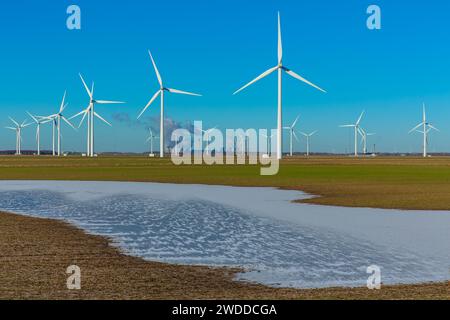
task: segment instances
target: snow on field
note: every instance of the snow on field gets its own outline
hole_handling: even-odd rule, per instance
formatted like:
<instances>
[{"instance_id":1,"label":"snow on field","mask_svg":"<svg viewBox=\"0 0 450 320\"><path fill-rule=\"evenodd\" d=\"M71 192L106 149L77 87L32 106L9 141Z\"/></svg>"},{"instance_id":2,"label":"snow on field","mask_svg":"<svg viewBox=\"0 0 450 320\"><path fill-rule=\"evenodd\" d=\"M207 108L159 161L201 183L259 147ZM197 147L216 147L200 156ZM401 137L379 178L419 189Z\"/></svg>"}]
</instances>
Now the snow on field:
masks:
<instances>
[{"instance_id":1,"label":"snow on field","mask_svg":"<svg viewBox=\"0 0 450 320\"><path fill-rule=\"evenodd\" d=\"M0 181L0 210L36 216L66 220L92 233L113 237L116 245L126 252L146 259L173 263L244 267L246 271L238 275L239 279L254 281L274 286L313 287L342 286L365 286L368 275L365 268L374 264L381 267L383 283L409 283L446 280L450 278L450 212L405 211L362 208L348 208L295 204L290 201L309 196L297 191L286 191L269 188L254 188L146 183L45 181Z\"/></svg>"}]
</instances>

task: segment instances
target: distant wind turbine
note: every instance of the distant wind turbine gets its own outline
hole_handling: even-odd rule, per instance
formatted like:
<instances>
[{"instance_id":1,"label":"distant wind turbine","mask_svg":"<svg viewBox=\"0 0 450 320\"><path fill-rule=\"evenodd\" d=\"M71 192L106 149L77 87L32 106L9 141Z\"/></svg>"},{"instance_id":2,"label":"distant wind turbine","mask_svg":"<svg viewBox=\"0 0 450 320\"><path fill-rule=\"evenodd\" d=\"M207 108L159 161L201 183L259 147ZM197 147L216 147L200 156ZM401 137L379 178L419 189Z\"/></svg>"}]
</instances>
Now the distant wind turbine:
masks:
<instances>
[{"instance_id":1,"label":"distant wind turbine","mask_svg":"<svg viewBox=\"0 0 450 320\"><path fill-rule=\"evenodd\" d=\"M289 130L290 134L290 155L292 158L293 154L293 136L298 142L298 137L297 137L295 132L294 129L297 123L300 116L299 114L294 121L290 126L283 127L283 129Z\"/></svg>"},{"instance_id":2,"label":"distant wind turbine","mask_svg":"<svg viewBox=\"0 0 450 320\"><path fill-rule=\"evenodd\" d=\"M422 122L409 131L409 134L415 131L416 131L423 134L423 157L427 157L428 133L432 130L440 131L435 127L431 124L432 123L427 122L426 115L425 104L423 104L423 115ZM423 130L418 130L421 126Z\"/></svg>"},{"instance_id":3,"label":"distant wind turbine","mask_svg":"<svg viewBox=\"0 0 450 320\"><path fill-rule=\"evenodd\" d=\"M308 134L303 132L300 132L302 135L306 137L306 140L307 144L306 142L307 147L306 152L306 156L309 156L310 152L310 138L318 132L317 130L315 131L314 131Z\"/></svg>"},{"instance_id":4,"label":"distant wind turbine","mask_svg":"<svg viewBox=\"0 0 450 320\"><path fill-rule=\"evenodd\" d=\"M233 93L236 94L243 90L254 83L276 71L278 71L278 100L277 123L277 158L280 159L282 158L282 71L286 72L286 73L294 78L303 82L323 92L326 91L307 80L293 71L283 66L282 59L283 52L282 49L281 28L280 15L278 11L278 63L276 66L269 69Z\"/></svg>"},{"instance_id":5,"label":"distant wind turbine","mask_svg":"<svg viewBox=\"0 0 450 320\"><path fill-rule=\"evenodd\" d=\"M83 114L83 116L80 122L79 127L81 126L86 116L87 116L87 157L94 157L94 121L95 117L96 117L108 125L112 126L111 124L98 114L95 110L95 104L122 104L126 102L118 101L100 100L94 99L94 83L92 83L91 89L89 89L81 74L79 74L84 87L89 97L89 102L88 107L77 114L71 117L69 120L79 116Z\"/></svg>"},{"instance_id":6,"label":"distant wind turbine","mask_svg":"<svg viewBox=\"0 0 450 320\"><path fill-rule=\"evenodd\" d=\"M149 135L146 141L146 142L150 142L150 154L153 154L153 140L159 137L157 135L156 137L153 133L152 129L150 127L149 131Z\"/></svg>"},{"instance_id":7,"label":"distant wind turbine","mask_svg":"<svg viewBox=\"0 0 450 320\"><path fill-rule=\"evenodd\" d=\"M26 120L24 121L20 124L12 118L10 117L8 118L14 123L15 127L6 127L6 129L13 130L16 132L16 155L21 155L21 145L22 139L21 132L22 134L22 129L32 124L30 123L26 123Z\"/></svg>"},{"instance_id":8,"label":"distant wind turbine","mask_svg":"<svg viewBox=\"0 0 450 320\"><path fill-rule=\"evenodd\" d=\"M160 87L160 88L153 96L137 117L139 119L149 106L153 103L155 99L159 96L161 97L160 112L161 112L160 119L160 157L164 157L164 149L165 151L164 144L164 91L169 91L167 92L178 94L182 94L196 96L202 96L199 94L193 93L179 90L171 88L164 87L162 79L155 62L149 50L149 55L153 65Z\"/></svg>"},{"instance_id":9,"label":"distant wind turbine","mask_svg":"<svg viewBox=\"0 0 450 320\"><path fill-rule=\"evenodd\" d=\"M339 126L343 128L346 127L350 127L354 128L354 154L356 158L358 155L358 136L360 125L360 123L365 112L366 111L362 111L362 112L355 124L340 125L342 126Z\"/></svg>"},{"instance_id":10,"label":"distant wind turbine","mask_svg":"<svg viewBox=\"0 0 450 320\"><path fill-rule=\"evenodd\" d=\"M56 126L57 132L57 155L60 156L62 152L61 145L61 120L62 120L75 130L76 130L74 126L70 122L63 114L63 112L67 106L67 103L65 103L66 93L65 91L64 93L58 113L51 115L46 118L50 119L53 123L53 155L55 155L54 140L55 128Z\"/></svg>"},{"instance_id":11,"label":"distant wind turbine","mask_svg":"<svg viewBox=\"0 0 450 320\"><path fill-rule=\"evenodd\" d=\"M49 122L53 120L46 118L48 117L36 116L32 115L31 113L27 111L28 114L33 120L36 124L36 133L37 151L37 155L40 155L40 129L41 125Z\"/></svg>"},{"instance_id":12,"label":"distant wind turbine","mask_svg":"<svg viewBox=\"0 0 450 320\"><path fill-rule=\"evenodd\" d=\"M366 133L366 131L361 127L359 127L358 131L361 136L362 139L361 142L363 145L363 154L367 154L367 138L368 136L372 136L376 134L377 133Z\"/></svg>"}]
</instances>

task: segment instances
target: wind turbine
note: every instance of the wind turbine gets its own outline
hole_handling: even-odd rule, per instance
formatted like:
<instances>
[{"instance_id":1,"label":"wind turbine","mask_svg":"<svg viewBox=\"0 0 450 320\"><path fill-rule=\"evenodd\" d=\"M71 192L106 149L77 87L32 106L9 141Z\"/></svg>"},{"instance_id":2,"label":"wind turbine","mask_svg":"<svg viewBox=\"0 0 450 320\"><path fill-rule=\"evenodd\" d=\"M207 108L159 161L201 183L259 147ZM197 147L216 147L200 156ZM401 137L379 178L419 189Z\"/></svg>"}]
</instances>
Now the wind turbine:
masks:
<instances>
[{"instance_id":1,"label":"wind turbine","mask_svg":"<svg viewBox=\"0 0 450 320\"><path fill-rule=\"evenodd\" d=\"M28 114L36 124L36 132L37 150L37 155L40 155L40 129L41 125L49 122L53 120L47 118L47 117L38 116L34 116L29 112L27 111Z\"/></svg>"},{"instance_id":2,"label":"wind turbine","mask_svg":"<svg viewBox=\"0 0 450 320\"><path fill-rule=\"evenodd\" d=\"M361 136L362 139L361 142L363 145L363 154L367 154L367 138L368 136L372 136L376 134L377 133L368 133L361 127L359 127L358 131Z\"/></svg>"},{"instance_id":3,"label":"wind turbine","mask_svg":"<svg viewBox=\"0 0 450 320\"><path fill-rule=\"evenodd\" d=\"M22 139L21 135L22 129L32 124L30 123L26 124L26 120L24 121L20 124L13 119L14 118L9 117L10 120L14 123L15 127L6 127L6 129L14 130L16 133L16 155L21 155L21 143Z\"/></svg>"},{"instance_id":4,"label":"wind turbine","mask_svg":"<svg viewBox=\"0 0 450 320\"><path fill-rule=\"evenodd\" d=\"M156 137L153 133L152 129L150 127L149 132L149 136L146 141L146 142L150 142L150 154L153 155L153 140L159 137L157 135Z\"/></svg>"},{"instance_id":5,"label":"wind turbine","mask_svg":"<svg viewBox=\"0 0 450 320\"><path fill-rule=\"evenodd\" d=\"M303 132L300 132L302 135L306 137L307 145L307 149L306 156L309 156L310 150L310 137L311 137L319 131L316 131L318 130L314 131L308 134Z\"/></svg>"},{"instance_id":6,"label":"wind turbine","mask_svg":"<svg viewBox=\"0 0 450 320\"><path fill-rule=\"evenodd\" d=\"M325 93L326 91L317 86L283 65L282 60L283 51L282 48L281 30L280 15L278 11L278 62L276 66L269 69L264 72L253 80L248 83L233 93L236 94L243 90L254 83L276 71L278 71L278 100L277 123L277 158L280 159L282 158L282 75L283 71L294 78L303 82Z\"/></svg>"},{"instance_id":7,"label":"wind turbine","mask_svg":"<svg viewBox=\"0 0 450 320\"><path fill-rule=\"evenodd\" d=\"M195 96L202 96L199 94L193 93L171 88L164 87L162 79L155 62L150 51L148 51L153 66L155 71L160 88L152 97L147 104L140 113L137 118L138 120L149 106L153 103L155 99L159 96L161 97L160 102L160 113L161 111L160 120L160 157L164 157L164 149L165 151L164 144L164 92L166 91L171 93L188 95Z\"/></svg>"},{"instance_id":8,"label":"wind turbine","mask_svg":"<svg viewBox=\"0 0 450 320\"><path fill-rule=\"evenodd\" d=\"M57 130L57 155L60 156L62 151L61 146L61 120L62 120L75 130L77 130L75 128L70 122L63 114L63 112L67 106L66 102L65 104L66 93L65 91L64 93L58 113L48 116L47 118L52 120L53 122L53 126L52 130L53 134L53 155L55 154L54 147L54 142L55 126Z\"/></svg>"},{"instance_id":9,"label":"wind turbine","mask_svg":"<svg viewBox=\"0 0 450 320\"><path fill-rule=\"evenodd\" d=\"M362 112L355 124L342 125L339 127L350 127L354 128L354 144L355 142L354 149L354 154L356 158L358 155L358 136L360 125L361 120L365 112L366 111L362 111Z\"/></svg>"},{"instance_id":10,"label":"wind turbine","mask_svg":"<svg viewBox=\"0 0 450 320\"><path fill-rule=\"evenodd\" d=\"M415 131L416 131L423 134L423 157L427 157L427 155L428 133L432 130L440 131L435 127L431 124L432 123L427 122L426 115L425 104L423 104L423 117L422 122L409 131L409 134ZM418 130L421 126L423 130Z\"/></svg>"},{"instance_id":11,"label":"wind turbine","mask_svg":"<svg viewBox=\"0 0 450 320\"><path fill-rule=\"evenodd\" d=\"M298 137L297 137L295 132L294 129L297 123L300 116L301 115L298 115L294 122L289 126L284 127L282 128L290 131L290 155L292 158L293 154L293 136L298 142Z\"/></svg>"},{"instance_id":12,"label":"wind turbine","mask_svg":"<svg viewBox=\"0 0 450 320\"><path fill-rule=\"evenodd\" d=\"M94 121L95 117L96 117L111 127L111 124L98 114L95 110L95 104L121 104L126 103L121 101L100 100L94 99L94 83L93 81L91 89L89 89L81 74L79 74L84 87L89 97L89 102L88 107L77 114L71 117L70 119L83 115L83 116L80 122L79 127L81 126L86 116L87 116L87 157L94 157Z\"/></svg>"}]
</instances>

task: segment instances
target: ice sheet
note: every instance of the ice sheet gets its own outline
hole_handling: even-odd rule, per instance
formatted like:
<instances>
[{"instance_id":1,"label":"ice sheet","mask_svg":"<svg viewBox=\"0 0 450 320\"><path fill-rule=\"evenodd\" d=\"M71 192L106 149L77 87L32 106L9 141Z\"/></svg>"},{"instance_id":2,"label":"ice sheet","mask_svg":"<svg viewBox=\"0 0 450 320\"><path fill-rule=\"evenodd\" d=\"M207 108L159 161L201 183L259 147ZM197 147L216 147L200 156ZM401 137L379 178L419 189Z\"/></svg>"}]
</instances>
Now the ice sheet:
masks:
<instances>
[{"instance_id":1,"label":"ice sheet","mask_svg":"<svg viewBox=\"0 0 450 320\"><path fill-rule=\"evenodd\" d=\"M29 215L67 220L92 233L109 236L115 240L115 244L128 253L147 259L174 263L234 266L242 266L248 271L239 275L240 279L255 281L275 286L312 287L339 286L364 286L367 278L366 267L375 263L382 268L382 282L387 283L407 283L444 280L449 279L450 253L450 212L438 212L385 210L362 208L348 208L294 204L291 200L308 197L305 193L267 188L254 188L146 183L49 181L0 181L0 209Z\"/></svg>"}]
</instances>

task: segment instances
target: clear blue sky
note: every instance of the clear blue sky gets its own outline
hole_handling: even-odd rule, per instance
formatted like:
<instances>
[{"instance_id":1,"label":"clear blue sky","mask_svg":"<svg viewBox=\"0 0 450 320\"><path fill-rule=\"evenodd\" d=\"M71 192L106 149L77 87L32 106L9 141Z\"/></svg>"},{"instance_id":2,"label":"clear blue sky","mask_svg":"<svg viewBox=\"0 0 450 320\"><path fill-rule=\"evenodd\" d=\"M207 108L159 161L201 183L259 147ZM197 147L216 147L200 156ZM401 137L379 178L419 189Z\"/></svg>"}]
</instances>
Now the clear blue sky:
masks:
<instances>
[{"instance_id":1,"label":"clear blue sky","mask_svg":"<svg viewBox=\"0 0 450 320\"><path fill-rule=\"evenodd\" d=\"M56 112L64 89L68 90L68 115L75 114L88 104L87 96L78 77L78 72L82 72L86 79L96 83L96 96L100 99L115 99L127 101L126 105L98 107L97 111L113 123L113 129L98 123L96 129L97 151L143 151L147 149L145 128L118 121L117 113L126 113L133 120L158 87L146 49L151 49L167 85L175 88L202 93L203 97L166 95L166 116L178 122L203 120L206 126L218 126L222 128L267 128L276 126L276 76L272 75L234 97L232 92L264 70L276 64L276 12L281 11L284 52L284 64L327 90L329 94L322 94L291 78L284 77L284 121L289 123L300 112L299 130L321 130L312 142L314 151L331 151L342 152L351 148L352 137L349 130L338 128L339 124L355 121L362 109L367 110L363 123L366 130L379 134L369 142L376 143L378 151L420 151L421 139L419 135L407 135L408 130L420 121L422 101L427 103L430 121L442 131L432 135L430 151L450 151L450 28L449 24L450 4L447 0L413 1L356 0L338 1L261 0L257 1L228 0L114 1L10 1L2 3L0 14L1 49L0 54L0 126L9 125L8 114L23 121L26 110L39 114L50 114ZM63 130L65 150L85 150L85 128L77 133L65 125ZM382 12L382 31L371 31L366 28L366 9L371 3L380 5ZM69 31L66 27L66 7L71 4L80 5L82 12L82 31ZM14 148L14 133L3 129L0 133L0 149ZM34 129L26 128L22 149L35 148ZM50 148L50 127L43 131L43 146ZM156 103L145 115L154 118L160 114ZM303 142L295 148L304 150Z\"/></svg>"}]
</instances>

